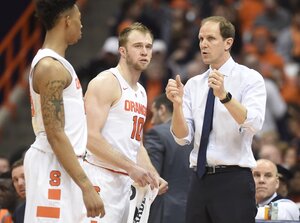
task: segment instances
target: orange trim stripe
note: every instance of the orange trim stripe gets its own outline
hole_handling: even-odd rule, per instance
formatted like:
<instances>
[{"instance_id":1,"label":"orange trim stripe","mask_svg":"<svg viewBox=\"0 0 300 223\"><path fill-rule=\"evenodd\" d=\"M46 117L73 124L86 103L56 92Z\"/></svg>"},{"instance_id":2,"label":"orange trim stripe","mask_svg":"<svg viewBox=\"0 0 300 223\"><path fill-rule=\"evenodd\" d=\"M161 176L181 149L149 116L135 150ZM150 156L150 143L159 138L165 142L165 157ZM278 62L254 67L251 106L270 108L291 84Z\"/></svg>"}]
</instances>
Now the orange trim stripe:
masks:
<instances>
[{"instance_id":1,"label":"orange trim stripe","mask_svg":"<svg viewBox=\"0 0 300 223\"><path fill-rule=\"evenodd\" d=\"M107 170L115 173L124 175L128 176L128 173L123 172L110 169L99 165L97 165L88 161L87 159L84 159L84 161L94 166L96 166Z\"/></svg>"},{"instance_id":2,"label":"orange trim stripe","mask_svg":"<svg viewBox=\"0 0 300 223\"><path fill-rule=\"evenodd\" d=\"M91 223L97 223L97 221L93 221L92 219Z\"/></svg>"},{"instance_id":3,"label":"orange trim stripe","mask_svg":"<svg viewBox=\"0 0 300 223\"><path fill-rule=\"evenodd\" d=\"M48 192L48 199L55 200L60 200L61 198L61 189L49 189Z\"/></svg>"},{"instance_id":4,"label":"orange trim stripe","mask_svg":"<svg viewBox=\"0 0 300 223\"><path fill-rule=\"evenodd\" d=\"M37 212L36 216L38 217L53 218L59 219L60 217L60 208L54 207L38 206L37 208Z\"/></svg>"}]
</instances>

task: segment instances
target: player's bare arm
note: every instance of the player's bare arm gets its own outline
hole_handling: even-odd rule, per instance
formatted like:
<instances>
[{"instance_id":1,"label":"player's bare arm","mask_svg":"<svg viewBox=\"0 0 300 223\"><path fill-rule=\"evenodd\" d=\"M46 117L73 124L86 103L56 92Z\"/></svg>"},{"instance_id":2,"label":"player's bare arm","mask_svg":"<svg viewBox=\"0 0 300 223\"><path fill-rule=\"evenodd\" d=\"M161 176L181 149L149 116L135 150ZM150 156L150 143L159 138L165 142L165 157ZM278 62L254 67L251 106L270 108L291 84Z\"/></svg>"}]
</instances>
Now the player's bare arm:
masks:
<instances>
[{"instance_id":1,"label":"player's bare arm","mask_svg":"<svg viewBox=\"0 0 300 223\"><path fill-rule=\"evenodd\" d=\"M62 93L64 88L65 88L71 83L71 77L59 62L56 61L51 58L42 59L35 69L33 76L33 81L34 89L40 94L41 102L41 108L43 116L43 120L48 140L55 154L62 165L75 182L81 189L83 193L84 202L87 209L87 213L88 217L103 216L105 213L103 204L96 192L93 188L91 183L82 169L73 150L72 146L64 131L65 121L65 117Z\"/></svg>"},{"instance_id":2,"label":"player's bare arm","mask_svg":"<svg viewBox=\"0 0 300 223\"><path fill-rule=\"evenodd\" d=\"M158 192L159 195L164 193L167 192L168 188L168 183L164 179L159 176L159 174L155 168L152 164L152 163L146 149L145 148L141 142L141 146L137 156L137 164L141 166L147 170L149 170L151 175L151 178L153 178L153 182L154 183L150 184L151 188L158 187L159 191Z\"/></svg>"},{"instance_id":3,"label":"player's bare arm","mask_svg":"<svg viewBox=\"0 0 300 223\"><path fill-rule=\"evenodd\" d=\"M98 159L110 164L116 167L123 169L128 173L131 178L141 186L144 186L153 181L149 176L147 171L139 166L131 160L117 150L113 148L111 144L105 139L101 133L106 121L110 108L118 101L121 96L121 90L118 82L114 75L109 72L103 72L95 78L89 83L87 91L85 95L85 104L87 116L88 132L88 143L87 147Z\"/></svg>"}]
</instances>

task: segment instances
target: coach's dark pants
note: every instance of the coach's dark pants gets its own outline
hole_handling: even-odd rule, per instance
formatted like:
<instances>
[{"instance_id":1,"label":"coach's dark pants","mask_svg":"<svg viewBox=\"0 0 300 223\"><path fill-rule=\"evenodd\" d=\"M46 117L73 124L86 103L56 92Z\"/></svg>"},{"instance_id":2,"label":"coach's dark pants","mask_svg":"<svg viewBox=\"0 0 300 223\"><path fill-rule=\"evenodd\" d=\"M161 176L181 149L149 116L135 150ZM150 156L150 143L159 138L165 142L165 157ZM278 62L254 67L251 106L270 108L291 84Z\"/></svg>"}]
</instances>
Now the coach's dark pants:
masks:
<instances>
[{"instance_id":1,"label":"coach's dark pants","mask_svg":"<svg viewBox=\"0 0 300 223\"><path fill-rule=\"evenodd\" d=\"M188 197L186 213L186 223L255 223L255 218L257 211L255 200L255 184L250 169L244 168L237 168L236 170L225 172L206 175L200 179L196 176L196 171L193 175Z\"/></svg>"}]
</instances>

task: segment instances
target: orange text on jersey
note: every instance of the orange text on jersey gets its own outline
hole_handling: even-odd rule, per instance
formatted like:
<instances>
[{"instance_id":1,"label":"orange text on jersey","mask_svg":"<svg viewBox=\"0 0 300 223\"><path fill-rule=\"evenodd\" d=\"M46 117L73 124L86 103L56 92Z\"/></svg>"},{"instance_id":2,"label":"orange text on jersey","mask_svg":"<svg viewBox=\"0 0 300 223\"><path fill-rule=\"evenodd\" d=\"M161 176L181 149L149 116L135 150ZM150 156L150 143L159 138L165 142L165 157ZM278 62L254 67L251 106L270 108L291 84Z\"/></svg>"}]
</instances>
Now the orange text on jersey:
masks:
<instances>
[{"instance_id":1,"label":"orange text on jersey","mask_svg":"<svg viewBox=\"0 0 300 223\"><path fill-rule=\"evenodd\" d=\"M125 111L129 111L144 115L145 117L146 115L146 106L144 106L144 105L137 102L132 101L128 100L125 100Z\"/></svg>"}]
</instances>

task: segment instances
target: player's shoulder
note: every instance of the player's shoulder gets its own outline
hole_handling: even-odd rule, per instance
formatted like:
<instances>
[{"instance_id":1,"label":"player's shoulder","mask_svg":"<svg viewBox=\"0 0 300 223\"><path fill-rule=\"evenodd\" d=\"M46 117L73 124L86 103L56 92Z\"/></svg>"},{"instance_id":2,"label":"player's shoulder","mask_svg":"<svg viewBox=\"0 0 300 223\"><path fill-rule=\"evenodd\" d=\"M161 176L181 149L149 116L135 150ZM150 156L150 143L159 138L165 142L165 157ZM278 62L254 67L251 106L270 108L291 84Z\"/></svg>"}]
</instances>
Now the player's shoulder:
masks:
<instances>
[{"instance_id":1,"label":"player's shoulder","mask_svg":"<svg viewBox=\"0 0 300 223\"><path fill-rule=\"evenodd\" d=\"M45 57L40 60L36 65L33 71L33 75L35 79L39 82L40 82L40 80L48 81L55 80L59 80L70 81L71 76L70 75L64 66L58 61L51 57Z\"/></svg>"},{"instance_id":2,"label":"player's shoulder","mask_svg":"<svg viewBox=\"0 0 300 223\"><path fill-rule=\"evenodd\" d=\"M112 84L117 81L117 79L113 74L111 71L107 70L106 70L102 72L101 72L89 82L93 83L97 85L100 84L102 85L103 84Z\"/></svg>"},{"instance_id":3,"label":"player's shoulder","mask_svg":"<svg viewBox=\"0 0 300 223\"><path fill-rule=\"evenodd\" d=\"M113 74L113 73L108 70L101 72L89 82L88 87L88 88L93 89L95 88L98 91L102 89L102 90L109 91L116 89L119 85L117 78Z\"/></svg>"},{"instance_id":4,"label":"player's shoulder","mask_svg":"<svg viewBox=\"0 0 300 223\"><path fill-rule=\"evenodd\" d=\"M35 70L40 71L44 71L53 72L64 68L62 64L58 61L51 57L45 57L41 59L40 59L38 63L36 64L35 69Z\"/></svg>"}]
</instances>

